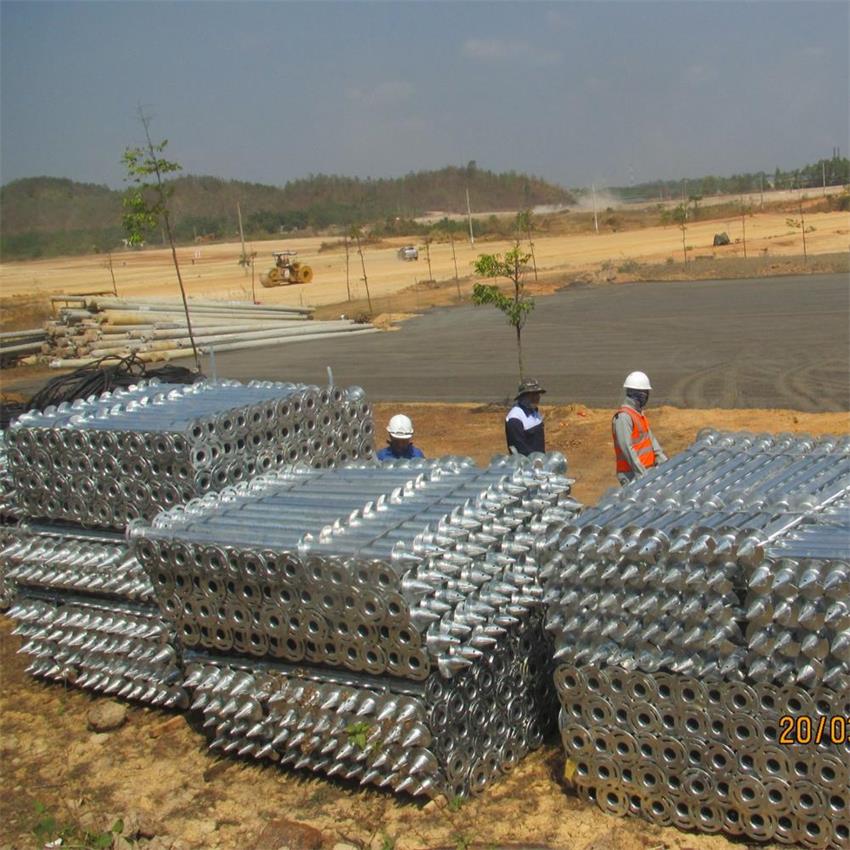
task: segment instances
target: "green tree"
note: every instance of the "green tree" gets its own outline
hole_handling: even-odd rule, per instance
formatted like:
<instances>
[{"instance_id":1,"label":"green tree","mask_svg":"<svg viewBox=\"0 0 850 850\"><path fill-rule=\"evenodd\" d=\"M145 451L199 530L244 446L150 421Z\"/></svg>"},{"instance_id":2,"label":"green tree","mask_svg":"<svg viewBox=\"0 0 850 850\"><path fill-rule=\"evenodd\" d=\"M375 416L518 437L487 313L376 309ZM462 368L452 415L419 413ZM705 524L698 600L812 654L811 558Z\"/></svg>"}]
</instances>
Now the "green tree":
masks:
<instances>
[{"instance_id":1,"label":"green tree","mask_svg":"<svg viewBox=\"0 0 850 850\"><path fill-rule=\"evenodd\" d=\"M373 309L366 270L365 261L362 245L362 231L359 226L353 225L350 230L350 237L355 241L358 253L360 256L363 274L362 278L366 291L370 315L373 313Z\"/></svg>"},{"instance_id":2,"label":"green tree","mask_svg":"<svg viewBox=\"0 0 850 850\"><path fill-rule=\"evenodd\" d=\"M150 119L140 107L139 117L144 129L146 142L145 146L126 148L122 159L127 171L126 181L132 184L125 194L123 201L124 210L123 223L130 245L139 246L143 244L145 235L160 226L164 227L170 246L186 317L188 333L192 347L196 368L200 373L200 360L193 333L186 293L177 256L168 203L174 188L166 185L163 176L183 169L178 163L169 161L161 156L167 145L167 139L154 145L150 133Z\"/></svg>"},{"instance_id":3,"label":"green tree","mask_svg":"<svg viewBox=\"0 0 850 850\"><path fill-rule=\"evenodd\" d=\"M674 223L678 226L682 233L683 249L684 262L687 263L687 256L686 235L688 216L688 207L684 204L680 204L671 212L671 217Z\"/></svg>"},{"instance_id":4,"label":"green tree","mask_svg":"<svg viewBox=\"0 0 850 850\"><path fill-rule=\"evenodd\" d=\"M528 241L535 281L538 281L538 274L534 249L533 235L534 223L533 214L531 209L527 209L520 211L517 215L517 228L520 233L524 233Z\"/></svg>"},{"instance_id":5,"label":"green tree","mask_svg":"<svg viewBox=\"0 0 850 850\"><path fill-rule=\"evenodd\" d=\"M524 367L521 334L528 317L534 306L534 299L525 293L523 277L531 255L521 251L518 240L512 249L503 256L496 254L481 254L473 264L474 270L479 276L496 279L503 277L509 279L513 285L513 297L506 295L494 284L476 283L473 288L472 300L475 305L491 304L505 315L509 324L515 329L516 337L520 380L524 379Z\"/></svg>"}]
</instances>

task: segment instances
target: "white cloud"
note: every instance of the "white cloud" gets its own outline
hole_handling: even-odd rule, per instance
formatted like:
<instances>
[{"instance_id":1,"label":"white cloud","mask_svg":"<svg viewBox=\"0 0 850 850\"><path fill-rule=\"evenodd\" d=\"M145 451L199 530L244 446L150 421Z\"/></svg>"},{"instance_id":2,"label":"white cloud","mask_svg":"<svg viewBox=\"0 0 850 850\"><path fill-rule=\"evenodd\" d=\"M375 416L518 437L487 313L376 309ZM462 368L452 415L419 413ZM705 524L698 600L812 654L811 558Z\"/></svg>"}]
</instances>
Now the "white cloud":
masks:
<instances>
[{"instance_id":1,"label":"white cloud","mask_svg":"<svg viewBox=\"0 0 850 850\"><path fill-rule=\"evenodd\" d=\"M811 45L800 48L799 53L802 57L814 59L822 59L826 57L828 52L826 48L822 46Z\"/></svg>"},{"instance_id":2,"label":"white cloud","mask_svg":"<svg viewBox=\"0 0 850 850\"><path fill-rule=\"evenodd\" d=\"M561 60L561 54L556 51L536 47L523 40L514 41L501 39L471 38L466 40L462 46L462 52L466 57L479 61L491 61L495 62L506 61L520 62L535 65L551 65L558 64Z\"/></svg>"},{"instance_id":3,"label":"white cloud","mask_svg":"<svg viewBox=\"0 0 850 850\"><path fill-rule=\"evenodd\" d=\"M392 80L382 82L371 88L354 87L350 89L348 93L351 100L365 106L377 108L397 105L411 98L414 92L414 87L409 82L401 80Z\"/></svg>"}]
</instances>

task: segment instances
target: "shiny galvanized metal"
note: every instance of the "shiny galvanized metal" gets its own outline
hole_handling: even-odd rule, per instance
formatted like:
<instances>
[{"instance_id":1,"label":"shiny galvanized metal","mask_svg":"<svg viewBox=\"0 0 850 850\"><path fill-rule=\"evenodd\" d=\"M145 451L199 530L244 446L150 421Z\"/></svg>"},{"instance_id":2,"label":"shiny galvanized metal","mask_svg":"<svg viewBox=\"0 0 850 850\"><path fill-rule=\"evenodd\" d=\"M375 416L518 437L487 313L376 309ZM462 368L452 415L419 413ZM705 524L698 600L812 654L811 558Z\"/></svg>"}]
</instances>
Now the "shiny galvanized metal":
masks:
<instances>
[{"instance_id":1,"label":"shiny galvanized metal","mask_svg":"<svg viewBox=\"0 0 850 850\"><path fill-rule=\"evenodd\" d=\"M373 454L373 429L371 410L359 388L320 387L278 382L205 381L191 385L168 385L153 381L25 414L13 423L7 434L9 464L20 506L29 516L64 520L107 528L123 528L132 518L152 518L157 512L282 466L301 462L319 468Z\"/></svg>"},{"instance_id":2,"label":"shiny galvanized metal","mask_svg":"<svg viewBox=\"0 0 850 850\"><path fill-rule=\"evenodd\" d=\"M559 554L543 572L548 603L547 626L555 641L556 685L561 704L560 727L574 781L583 795L612 814L638 814L659 824L799 844L813 848L846 847L850 737L832 721L850 709L850 440L705 431L688 450L607 498L563 529ZM830 791L815 777L824 774Z\"/></svg>"}]
</instances>

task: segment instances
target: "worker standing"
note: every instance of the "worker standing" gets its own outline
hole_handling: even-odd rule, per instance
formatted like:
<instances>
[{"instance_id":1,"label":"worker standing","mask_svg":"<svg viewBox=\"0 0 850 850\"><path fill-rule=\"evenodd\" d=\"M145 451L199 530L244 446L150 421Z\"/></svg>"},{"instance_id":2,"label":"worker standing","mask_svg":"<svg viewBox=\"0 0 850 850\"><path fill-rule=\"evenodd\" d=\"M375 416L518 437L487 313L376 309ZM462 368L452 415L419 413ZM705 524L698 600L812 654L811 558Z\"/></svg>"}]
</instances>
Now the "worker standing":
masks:
<instances>
[{"instance_id":1,"label":"worker standing","mask_svg":"<svg viewBox=\"0 0 850 850\"><path fill-rule=\"evenodd\" d=\"M546 392L536 379L525 379L520 383L514 405L508 413L505 422L506 441L509 452L526 456L534 452L545 452L545 437L543 416L538 409L541 395Z\"/></svg>"},{"instance_id":2,"label":"worker standing","mask_svg":"<svg viewBox=\"0 0 850 850\"><path fill-rule=\"evenodd\" d=\"M386 429L389 436L387 445L376 453L378 461L388 461L402 459L424 458L425 456L421 449L413 445L414 427L411 419L403 414L396 414L390 419Z\"/></svg>"},{"instance_id":3,"label":"worker standing","mask_svg":"<svg viewBox=\"0 0 850 850\"><path fill-rule=\"evenodd\" d=\"M652 432L644 410L648 402L651 386L648 376L644 372L637 371L629 374L624 381L625 398L619 409L612 419L612 431L615 453L617 478L622 486L637 478L645 474L647 470L666 461L667 457Z\"/></svg>"}]
</instances>

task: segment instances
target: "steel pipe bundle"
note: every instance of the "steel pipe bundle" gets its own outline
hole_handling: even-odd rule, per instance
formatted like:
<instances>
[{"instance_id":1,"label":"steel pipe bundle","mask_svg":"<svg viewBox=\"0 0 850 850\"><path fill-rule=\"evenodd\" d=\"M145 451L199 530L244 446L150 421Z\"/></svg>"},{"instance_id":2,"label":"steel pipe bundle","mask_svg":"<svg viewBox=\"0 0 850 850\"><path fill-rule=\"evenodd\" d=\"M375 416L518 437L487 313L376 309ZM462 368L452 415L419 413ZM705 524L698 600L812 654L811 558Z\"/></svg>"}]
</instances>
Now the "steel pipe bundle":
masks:
<instances>
[{"instance_id":1,"label":"steel pipe bundle","mask_svg":"<svg viewBox=\"0 0 850 850\"><path fill-rule=\"evenodd\" d=\"M76 298L56 297L53 302L74 304L60 309L57 318L46 323L38 341L31 342L19 353L38 352L53 358L49 362L52 367L78 367L105 356L127 356L131 352L144 361L168 360L189 356L192 344L182 304L172 301L130 301L112 298ZM198 349L222 351L324 338L350 333L358 334L376 332L375 328L347 320L308 321L313 309L254 304L247 302L220 302L191 300L189 304L194 338Z\"/></svg>"},{"instance_id":2,"label":"steel pipe bundle","mask_svg":"<svg viewBox=\"0 0 850 850\"><path fill-rule=\"evenodd\" d=\"M809 774L793 765L794 749L779 739L778 723L795 724L797 716L839 714L850 706L850 680L844 657L850 600L844 562L826 560L815 569L812 558L838 553L850 484L850 442L845 438L814 439L707 431L684 453L611 496L564 529L558 554L546 569L547 627L554 636L562 735L579 786L607 812L640 814L661 823L805 844L812 847L846 846L846 782L850 755L843 735L836 745L821 740L817 755L803 757L809 771L821 771L845 789L837 796L812 792Z\"/></svg>"},{"instance_id":3,"label":"steel pipe bundle","mask_svg":"<svg viewBox=\"0 0 850 850\"><path fill-rule=\"evenodd\" d=\"M262 472L298 461L321 466L372 454L372 412L359 389L321 388L292 383L218 381L184 385L159 384L156 380L21 416L7 432L9 463L22 508L31 516L61 519L108 528L123 528L131 518L152 518L157 512Z\"/></svg>"},{"instance_id":4,"label":"steel pipe bundle","mask_svg":"<svg viewBox=\"0 0 850 850\"><path fill-rule=\"evenodd\" d=\"M18 622L15 632L23 637L21 652L33 657L26 671L33 675L156 705L187 707L187 694L182 686L181 652L173 629L160 615L149 579L131 552L124 537L116 533L97 532L65 526L30 526L25 524L12 531L0 554L7 578L16 584L17 598L8 614Z\"/></svg>"},{"instance_id":5,"label":"steel pipe bundle","mask_svg":"<svg viewBox=\"0 0 850 850\"><path fill-rule=\"evenodd\" d=\"M17 523L20 513L17 507L16 502L14 483L9 470L6 448L5 431L0 429L0 548L4 547L11 538L12 530ZM15 594L15 584L7 575L5 562L0 557L0 610L4 610L10 606Z\"/></svg>"},{"instance_id":6,"label":"steel pipe bundle","mask_svg":"<svg viewBox=\"0 0 850 850\"><path fill-rule=\"evenodd\" d=\"M187 693L182 684L182 662L173 629L163 620L155 606L89 598L66 598L56 595L37 596L21 593L8 614L19 622L13 633L22 635L24 642L21 651L34 658L26 670L33 675L120 697L166 707L185 708L188 704Z\"/></svg>"},{"instance_id":7,"label":"steel pipe bundle","mask_svg":"<svg viewBox=\"0 0 850 850\"><path fill-rule=\"evenodd\" d=\"M475 792L541 740L552 698L548 646L543 636L539 569L558 539L552 528L576 510L561 456L541 456L533 460L500 458L484 471L459 458L344 467L333 471L302 468L274 472L159 515L150 526L135 524L131 531L135 552L150 577L164 616L172 621L186 647L201 654L198 665L214 665L208 687L216 693L198 695L217 746L419 794ZM305 663L318 683L356 688L360 700L376 694L420 696L425 720L422 741L370 728L360 752L340 744L360 716L330 701L321 712L282 698L279 712L272 712L270 694L304 676ZM208 676L192 670L186 686L201 688ZM305 734L289 738L292 722ZM370 711L363 708L363 724L372 724ZM251 707L236 718L248 696ZM420 742L431 755L413 751Z\"/></svg>"},{"instance_id":8,"label":"steel pipe bundle","mask_svg":"<svg viewBox=\"0 0 850 850\"><path fill-rule=\"evenodd\" d=\"M850 499L848 495L775 539L764 548L764 561L750 572L747 587L747 673L753 680L803 684L812 687L823 685L850 692Z\"/></svg>"},{"instance_id":9,"label":"steel pipe bundle","mask_svg":"<svg viewBox=\"0 0 850 850\"><path fill-rule=\"evenodd\" d=\"M94 594L137 602L153 602L153 591L149 580L123 538L117 535L112 539L58 527L50 531L33 532L24 526L11 532L11 539L0 551L0 561L6 566L6 576L26 593L30 590L41 592L55 591Z\"/></svg>"},{"instance_id":10,"label":"steel pipe bundle","mask_svg":"<svg viewBox=\"0 0 850 850\"><path fill-rule=\"evenodd\" d=\"M714 833L723 832L759 841L774 840L816 848L849 846L850 827L850 694L823 688L812 692L798 686L718 682L661 672L650 674L621 668L560 665L554 678L562 707L558 721L567 757L567 770L581 795L612 815L637 814L657 824ZM827 733L816 738L821 723ZM835 740L828 733L834 726Z\"/></svg>"}]
</instances>

